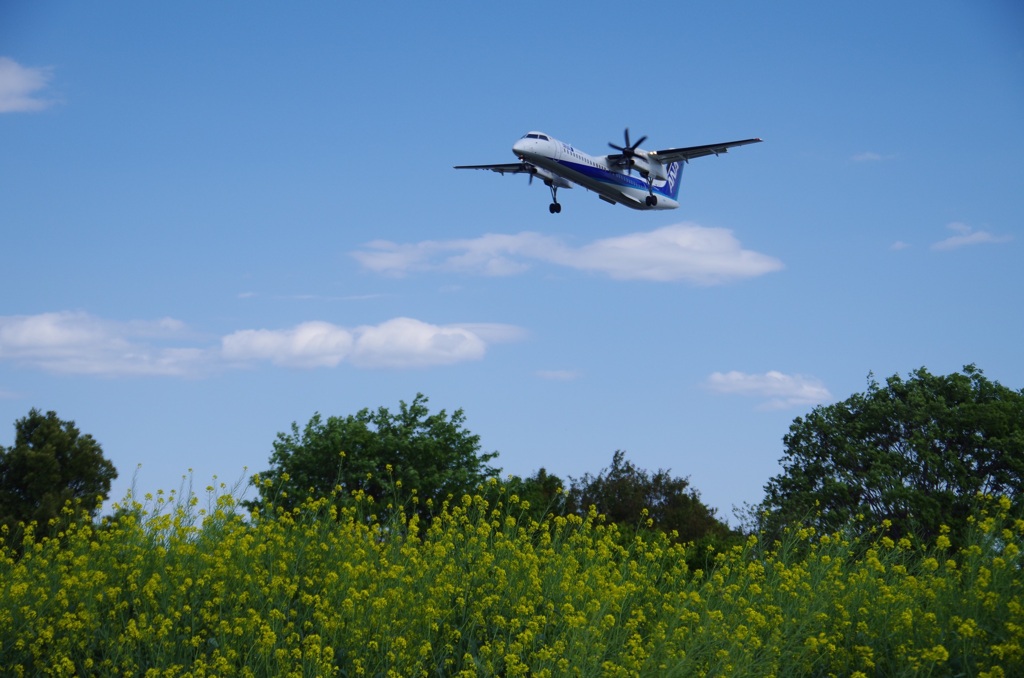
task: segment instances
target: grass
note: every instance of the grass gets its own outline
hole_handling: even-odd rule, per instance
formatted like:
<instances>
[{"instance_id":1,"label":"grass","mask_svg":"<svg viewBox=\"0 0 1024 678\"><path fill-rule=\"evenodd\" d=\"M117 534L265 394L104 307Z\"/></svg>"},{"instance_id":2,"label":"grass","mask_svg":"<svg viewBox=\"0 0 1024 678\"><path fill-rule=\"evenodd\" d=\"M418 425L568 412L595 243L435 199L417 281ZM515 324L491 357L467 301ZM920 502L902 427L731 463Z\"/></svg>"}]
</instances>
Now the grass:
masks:
<instances>
[{"instance_id":1,"label":"grass","mask_svg":"<svg viewBox=\"0 0 1024 678\"><path fill-rule=\"evenodd\" d=\"M1008 501L981 499L968 545L954 553L943 536L933 545L887 539L883 526L862 540L796 528L781 542L762 544L755 535L727 552L706 554L707 571L690 571L685 564L693 549L656 532L622 530L595 513L535 520L524 501L488 490L438 506L429 527L401 513L384 526L372 517L378 508L363 494L339 509L334 497L310 499L292 512L270 506L240 518L237 492L210 486L202 498L189 490L123 500L111 520L74 525L51 537L35 537L35 526L27 526L21 544L0 544L0 675L282 676L715 676L1024 675L1024 604L1021 575L1024 522L1008 516ZM490 504L482 495L503 497Z\"/></svg>"}]
</instances>

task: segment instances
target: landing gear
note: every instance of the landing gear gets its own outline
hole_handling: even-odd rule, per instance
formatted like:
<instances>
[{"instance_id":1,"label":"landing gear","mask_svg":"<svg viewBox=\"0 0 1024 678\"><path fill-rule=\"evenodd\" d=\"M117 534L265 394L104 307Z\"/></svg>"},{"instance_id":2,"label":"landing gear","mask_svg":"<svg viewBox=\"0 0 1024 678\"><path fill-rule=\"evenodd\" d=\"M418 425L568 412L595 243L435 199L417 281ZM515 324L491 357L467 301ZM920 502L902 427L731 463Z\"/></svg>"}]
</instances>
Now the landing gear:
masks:
<instances>
[{"instance_id":1,"label":"landing gear","mask_svg":"<svg viewBox=\"0 0 1024 678\"><path fill-rule=\"evenodd\" d=\"M552 181L545 181L545 183L550 189L552 197L552 202L549 206L549 212L552 214L561 213L561 205L557 201L557 187Z\"/></svg>"},{"instance_id":2,"label":"landing gear","mask_svg":"<svg viewBox=\"0 0 1024 678\"><path fill-rule=\"evenodd\" d=\"M654 179L648 172L643 175L647 183L649 194L644 201L648 207L655 207L658 201L656 196L653 193L653 185Z\"/></svg>"}]
</instances>

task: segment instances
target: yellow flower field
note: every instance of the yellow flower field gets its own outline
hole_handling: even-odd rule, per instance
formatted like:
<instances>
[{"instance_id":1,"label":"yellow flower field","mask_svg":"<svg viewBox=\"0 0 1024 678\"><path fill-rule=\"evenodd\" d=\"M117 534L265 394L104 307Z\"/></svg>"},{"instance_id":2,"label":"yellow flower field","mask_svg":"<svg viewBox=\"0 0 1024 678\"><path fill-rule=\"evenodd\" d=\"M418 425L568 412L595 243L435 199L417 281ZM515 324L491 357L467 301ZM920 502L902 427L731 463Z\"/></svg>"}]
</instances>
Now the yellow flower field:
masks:
<instances>
[{"instance_id":1,"label":"yellow flower field","mask_svg":"<svg viewBox=\"0 0 1024 678\"><path fill-rule=\"evenodd\" d=\"M204 501L190 492L124 500L110 521L73 527L53 538L34 538L31 525L20 544L5 544L0 552L0 675L246 676L773 676L1024 675L1024 603L1021 571L1024 522L1007 516L1008 502L984 501L969 544L955 553L944 536L933 545L891 541L881 528L870 543L798 528L782 543L762 544L753 536L730 552L706 554L706 571L687 570L688 548L655 531L624 532L595 514L532 520L526 503L495 488L439 506L429 527L411 516L383 526L373 519L374 505L363 495L341 510L331 498L311 499L292 512L266 507L243 519L233 495L209 487Z\"/></svg>"}]
</instances>

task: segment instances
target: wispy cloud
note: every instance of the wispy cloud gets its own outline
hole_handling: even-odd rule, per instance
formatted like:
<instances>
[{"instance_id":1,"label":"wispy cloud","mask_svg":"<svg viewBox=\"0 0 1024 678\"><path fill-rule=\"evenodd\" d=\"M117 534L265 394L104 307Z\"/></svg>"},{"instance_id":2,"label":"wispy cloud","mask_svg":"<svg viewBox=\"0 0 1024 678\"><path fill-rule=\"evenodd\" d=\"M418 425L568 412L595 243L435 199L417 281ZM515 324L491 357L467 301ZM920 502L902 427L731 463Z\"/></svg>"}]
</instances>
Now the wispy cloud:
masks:
<instances>
[{"instance_id":1,"label":"wispy cloud","mask_svg":"<svg viewBox=\"0 0 1024 678\"><path fill-rule=\"evenodd\" d=\"M123 375L186 375L194 372L208 359L207 352L202 349L161 345L162 342L183 338L184 326L180 321L168 318L152 321L117 322L105 320L80 312L61 312L26 316L0 316L0 359L39 368L51 372L116 376Z\"/></svg>"},{"instance_id":2,"label":"wispy cloud","mask_svg":"<svg viewBox=\"0 0 1024 678\"><path fill-rule=\"evenodd\" d=\"M276 294L265 297L277 301L299 301L334 302L364 301L378 299L388 295L380 293L374 293L343 295L328 295L305 293L298 293L296 294ZM242 299L256 299L262 297L258 293L250 291L238 293L237 298Z\"/></svg>"},{"instance_id":3,"label":"wispy cloud","mask_svg":"<svg viewBox=\"0 0 1024 678\"><path fill-rule=\"evenodd\" d=\"M797 406L818 404L831 399L831 394L821 381L813 377L802 375L789 375L776 371L769 371L763 374L752 374L736 371L731 371L726 373L716 372L710 375L705 382L706 387L717 393L739 395L764 399L758 409L782 409Z\"/></svg>"},{"instance_id":4,"label":"wispy cloud","mask_svg":"<svg viewBox=\"0 0 1024 678\"><path fill-rule=\"evenodd\" d=\"M557 381L575 381L583 376L581 372L573 370L540 370L535 373L541 379Z\"/></svg>"},{"instance_id":5,"label":"wispy cloud","mask_svg":"<svg viewBox=\"0 0 1024 678\"><path fill-rule=\"evenodd\" d=\"M44 67L40 68L34 68L24 67L8 57L0 57L0 113L39 111L49 106L55 101L40 97L40 92L46 88L52 76L52 69Z\"/></svg>"},{"instance_id":6,"label":"wispy cloud","mask_svg":"<svg viewBox=\"0 0 1024 678\"><path fill-rule=\"evenodd\" d=\"M526 334L518 327L499 324L460 324L436 325L410 318L400 317L375 325L365 325L350 329L324 322L307 322L292 328L280 330L242 330L222 338L222 355L229 361L236 364L267 362L282 366L303 368L334 367L345 361L362 368L417 368L451 364L482 359L489 344L517 340Z\"/></svg>"},{"instance_id":7,"label":"wispy cloud","mask_svg":"<svg viewBox=\"0 0 1024 678\"><path fill-rule=\"evenodd\" d=\"M864 152L858 153L851 157L854 162L861 163L881 162L896 158L896 154L883 154L871 151Z\"/></svg>"},{"instance_id":8,"label":"wispy cloud","mask_svg":"<svg viewBox=\"0 0 1024 678\"><path fill-rule=\"evenodd\" d=\"M972 245L1007 242L1012 240L1012 236L1008 235L997 236L987 231L981 230L976 231L968 225L959 222L955 222L948 225L948 229L953 231L957 234L930 245L932 250L950 250Z\"/></svg>"},{"instance_id":9,"label":"wispy cloud","mask_svg":"<svg viewBox=\"0 0 1024 678\"><path fill-rule=\"evenodd\" d=\"M267 363L281 367L309 369L336 367L344 361L361 368L409 368L447 365L483 358L489 345L521 339L526 333L516 326L489 323L436 325L409 318L396 318L377 325L363 325L351 329L318 320L283 329L243 329L222 337L217 344L198 345L179 320L115 322L78 312L62 312L25 316L0 316L0 360L53 373L111 376L202 376L227 368L249 367Z\"/></svg>"},{"instance_id":10,"label":"wispy cloud","mask_svg":"<svg viewBox=\"0 0 1024 678\"><path fill-rule=\"evenodd\" d=\"M898 251L910 248L911 246L910 244L903 241L898 240L890 245L890 249L894 251Z\"/></svg>"},{"instance_id":11,"label":"wispy cloud","mask_svg":"<svg viewBox=\"0 0 1024 678\"><path fill-rule=\"evenodd\" d=\"M520 274L536 263L544 263L603 274L618 280L683 281L704 285L719 284L781 270L784 266L778 259L744 248L728 229L702 227L695 224L678 224L651 231L598 240L580 247L574 247L555 237L528 232L512 235L488 234L478 238L403 244L380 240L371 242L351 255L365 267L379 273L398 276L420 271L443 271L495 276Z\"/></svg>"}]
</instances>

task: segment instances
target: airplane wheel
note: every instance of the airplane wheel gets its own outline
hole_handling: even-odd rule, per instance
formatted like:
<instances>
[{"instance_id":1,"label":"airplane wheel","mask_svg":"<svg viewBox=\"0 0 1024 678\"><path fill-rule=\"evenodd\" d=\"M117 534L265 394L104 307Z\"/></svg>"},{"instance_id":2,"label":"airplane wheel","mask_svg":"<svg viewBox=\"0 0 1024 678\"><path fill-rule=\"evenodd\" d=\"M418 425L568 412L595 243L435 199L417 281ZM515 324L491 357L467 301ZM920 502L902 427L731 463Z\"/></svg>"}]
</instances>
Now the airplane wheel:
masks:
<instances>
[{"instance_id":1,"label":"airplane wheel","mask_svg":"<svg viewBox=\"0 0 1024 678\"><path fill-rule=\"evenodd\" d=\"M653 207L657 205L657 197L652 195L648 195L645 201L648 207Z\"/></svg>"},{"instance_id":2,"label":"airplane wheel","mask_svg":"<svg viewBox=\"0 0 1024 678\"><path fill-rule=\"evenodd\" d=\"M549 205L549 212L553 214L561 212L561 205L558 203L553 203Z\"/></svg>"}]
</instances>

